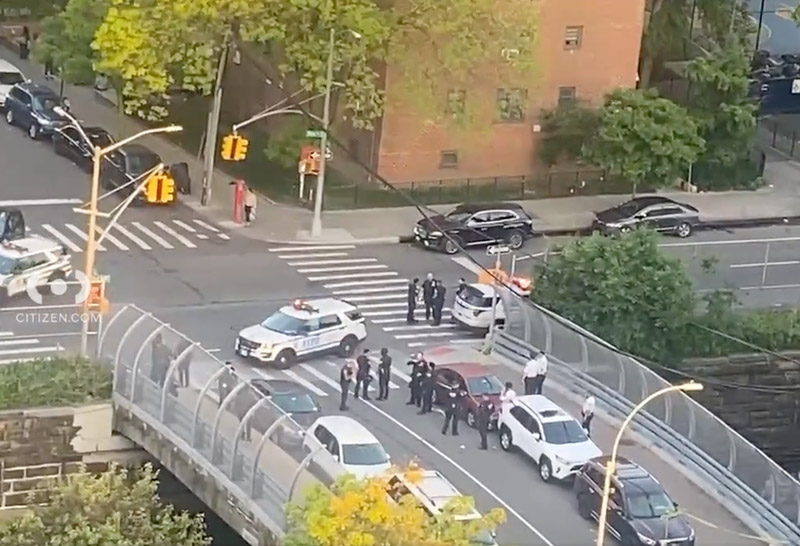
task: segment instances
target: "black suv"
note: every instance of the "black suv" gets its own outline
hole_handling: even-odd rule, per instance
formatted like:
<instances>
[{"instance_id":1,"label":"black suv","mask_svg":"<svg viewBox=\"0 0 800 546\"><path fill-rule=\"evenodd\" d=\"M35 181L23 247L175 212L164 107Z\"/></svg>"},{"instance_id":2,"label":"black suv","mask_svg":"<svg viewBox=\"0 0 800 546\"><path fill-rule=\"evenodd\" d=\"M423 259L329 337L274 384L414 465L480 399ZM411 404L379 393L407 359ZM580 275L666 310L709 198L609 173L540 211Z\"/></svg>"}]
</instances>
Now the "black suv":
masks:
<instances>
[{"instance_id":1,"label":"black suv","mask_svg":"<svg viewBox=\"0 0 800 546\"><path fill-rule=\"evenodd\" d=\"M658 546L666 544L673 546L695 546L695 533L687 518L677 511L678 506L669 497L659 482L640 466L625 458L617 458L615 473L613 477L607 520L608 532L625 546ZM585 519L599 519L606 468L609 457L604 455L586 463L576 476L574 484L574 491L577 497L578 513Z\"/></svg>"},{"instance_id":2,"label":"black suv","mask_svg":"<svg viewBox=\"0 0 800 546\"><path fill-rule=\"evenodd\" d=\"M101 180L104 188L110 190L124 185L148 172L161 162L161 158L154 152L145 146L137 144L127 144L107 155L101 165ZM138 180L136 184L131 184L120 192L125 196L129 195L142 180ZM144 194L140 193L137 197L137 202L145 201Z\"/></svg>"},{"instance_id":3,"label":"black suv","mask_svg":"<svg viewBox=\"0 0 800 546\"><path fill-rule=\"evenodd\" d=\"M419 221L414 229L415 240L427 248L438 250L453 255L462 247L489 245L495 243L505 243L513 250L519 249L525 241L533 236L533 217L517 203L484 203L482 204L461 204L445 215L438 215ZM445 232L449 237L445 237Z\"/></svg>"},{"instance_id":4,"label":"black suv","mask_svg":"<svg viewBox=\"0 0 800 546\"><path fill-rule=\"evenodd\" d=\"M690 236L696 226L700 224L698 209L690 205L659 196L645 196L630 200L615 207L597 213L591 229L607 234L623 233L639 227L647 227L662 232L673 234L683 238Z\"/></svg>"},{"instance_id":5,"label":"black suv","mask_svg":"<svg viewBox=\"0 0 800 546\"><path fill-rule=\"evenodd\" d=\"M9 125L18 125L27 130L29 137L35 140L44 135L49 135L56 129L70 123L68 118L56 112L56 107L62 107L65 111L69 109L66 99L62 99L57 93L47 86L26 82L18 84L11 88L6 99L6 120Z\"/></svg>"},{"instance_id":6,"label":"black suv","mask_svg":"<svg viewBox=\"0 0 800 546\"><path fill-rule=\"evenodd\" d=\"M297 383L287 380L275 380L253 379L249 382L258 392L270 399L272 403L284 413L291 414L291 418L305 430L321 415L321 408L309 392ZM272 436L276 443L282 447L288 447L301 448L303 438L296 426L290 423L284 425L278 425ZM272 417L268 422L273 422L276 416ZM263 433L267 429L259 430ZM264 411L269 411L265 407Z\"/></svg>"}]
</instances>

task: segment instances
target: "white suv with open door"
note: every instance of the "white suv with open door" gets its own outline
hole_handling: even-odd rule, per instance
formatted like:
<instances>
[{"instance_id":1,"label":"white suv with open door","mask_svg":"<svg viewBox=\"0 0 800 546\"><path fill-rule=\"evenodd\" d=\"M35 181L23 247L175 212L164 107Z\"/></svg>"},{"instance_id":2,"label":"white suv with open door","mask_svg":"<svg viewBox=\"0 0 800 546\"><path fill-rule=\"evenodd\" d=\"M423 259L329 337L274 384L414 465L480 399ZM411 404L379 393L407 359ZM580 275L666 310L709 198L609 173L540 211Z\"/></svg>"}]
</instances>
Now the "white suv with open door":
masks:
<instances>
[{"instance_id":1,"label":"white suv with open door","mask_svg":"<svg viewBox=\"0 0 800 546\"><path fill-rule=\"evenodd\" d=\"M510 451L515 447L534 460L538 466L540 477L546 482L553 479L562 480L572 477L581 469L586 462L604 453L589 439L581 424L557 405L542 395L523 395L503 404L498 421L501 447L506 451Z\"/></svg>"},{"instance_id":2,"label":"white suv with open door","mask_svg":"<svg viewBox=\"0 0 800 546\"><path fill-rule=\"evenodd\" d=\"M0 109L5 107L6 98L11 88L15 85L27 81L21 70L7 61L0 59Z\"/></svg>"}]
</instances>

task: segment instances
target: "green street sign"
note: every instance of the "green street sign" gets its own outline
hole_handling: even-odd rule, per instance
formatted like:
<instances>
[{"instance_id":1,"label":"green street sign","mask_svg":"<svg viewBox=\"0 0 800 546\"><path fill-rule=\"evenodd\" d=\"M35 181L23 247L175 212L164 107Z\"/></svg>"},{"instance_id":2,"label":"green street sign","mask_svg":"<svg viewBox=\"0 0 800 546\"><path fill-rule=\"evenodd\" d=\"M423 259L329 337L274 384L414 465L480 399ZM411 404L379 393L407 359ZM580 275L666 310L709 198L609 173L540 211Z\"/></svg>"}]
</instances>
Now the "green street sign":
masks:
<instances>
[{"instance_id":1,"label":"green street sign","mask_svg":"<svg viewBox=\"0 0 800 546\"><path fill-rule=\"evenodd\" d=\"M307 130L305 134L306 138L317 138L322 139L325 135L325 131L321 130Z\"/></svg>"}]
</instances>

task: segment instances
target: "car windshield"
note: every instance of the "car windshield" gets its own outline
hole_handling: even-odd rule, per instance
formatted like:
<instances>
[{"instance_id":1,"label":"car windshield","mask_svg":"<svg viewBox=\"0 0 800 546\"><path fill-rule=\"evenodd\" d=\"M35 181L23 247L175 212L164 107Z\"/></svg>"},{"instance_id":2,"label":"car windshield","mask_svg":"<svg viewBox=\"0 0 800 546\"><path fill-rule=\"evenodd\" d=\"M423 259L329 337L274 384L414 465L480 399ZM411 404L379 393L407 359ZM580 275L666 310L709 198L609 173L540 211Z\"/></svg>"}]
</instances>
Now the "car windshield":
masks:
<instances>
[{"instance_id":1,"label":"car windshield","mask_svg":"<svg viewBox=\"0 0 800 546\"><path fill-rule=\"evenodd\" d=\"M448 221L456 223L462 223L467 221L471 217L473 213L464 211L457 208L444 215Z\"/></svg>"},{"instance_id":2,"label":"car windshield","mask_svg":"<svg viewBox=\"0 0 800 546\"><path fill-rule=\"evenodd\" d=\"M97 132L99 133L91 133L88 135L92 143L96 146L105 147L113 143L113 139L111 138L109 134L105 133Z\"/></svg>"},{"instance_id":3,"label":"car windshield","mask_svg":"<svg viewBox=\"0 0 800 546\"><path fill-rule=\"evenodd\" d=\"M34 105L34 109L40 112L51 112L55 107L59 105L59 101L54 98L46 96L34 96L33 101Z\"/></svg>"},{"instance_id":4,"label":"car windshield","mask_svg":"<svg viewBox=\"0 0 800 546\"><path fill-rule=\"evenodd\" d=\"M261 324L263 328L286 335L297 335L301 332L302 326L306 323L302 320L279 311L264 320Z\"/></svg>"},{"instance_id":5,"label":"car windshield","mask_svg":"<svg viewBox=\"0 0 800 546\"><path fill-rule=\"evenodd\" d=\"M491 533L487 530L483 530L474 536L470 539L470 543L477 546L493 546L497 544Z\"/></svg>"},{"instance_id":6,"label":"car windshield","mask_svg":"<svg viewBox=\"0 0 800 546\"><path fill-rule=\"evenodd\" d=\"M160 160L155 154L136 154L128 156L128 166L131 174L141 174L146 172L156 166Z\"/></svg>"},{"instance_id":7,"label":"car windshield","mask_svg":"<svg viewBox=\"0 0 800 546\"><path fill-rule=\"evenodd\" d=\"M24 78L21 73L15 72L0 72L0 85L4 85L9 86L24 82Z\"/></svg>"},{"instance_id":8,"label":"car windshield","mask_svg":"<svg viewBox=\"0 0 800 546\"><path fill-rule=\"evenodd\" d=\"M310 413L317 412L319 409L311 396L303 393L279 393L272 396L272 400L279 408L288 413Z\"/></svg>"},{"instance_id":9,"label":"car windshield","mask_svg":"<svg viewBox=\"0 0 800 546\"><path fill-rule=\"evenodd\" d=\"M623 203L616 208L620 214L626 217L634 215L644 208L641 202L633 201L629 201L624 203Z\"/></svg>"},{"instance_id":10,"label":"car windshield","mask_svg":"<svg viewBox=\"0 0 800 546\"><path fill-rule=\"evenodd\" d=\"M502 393L503 389L502 383L494 376L482 376L467 379L468 390L473 395L481 395L485 394L490 395L498 395Z\"/></svg>"},{"instance_id":11,"label":"car windshield","mask_svg":"<svg viewBox=\"0 0 800 546\"><path fill-rule=\"evenodd\" d=\"M389 459L387 454L383 448L379 443L372 443L368 444L347 444L342 446L343 456L343 463L353 465L377 465L387 463Z\"/></svg>"},{"instance_id":12,"label":"car windshield","mask_svg":"<svg viewBox=\"0 0 800 546\"><path fill-rule=\"evenodd\" d=\"M574 420L544 423L543 428L544 436L548 444L564 445L563 444L586 442L587 436L583 428Z\"/></svg>"},{"instance_id":13,"label":"car windshield","mask_svg":"<svg viewBox=\"0 0 800 546\"><path fill-rule=\"evenodd\" d=\"M481 308L491 308L492 304L492 300L491 297L487 297L482 291L470 285L465 285L458 293L458 297L467 304Z\"/></svg>"},{"instance_id":14,"label":"car windshield","mask_svg":"<svg viewBox=\"0 0 800 546\"><path fill-rule=\"evenodd\" d=\"M631 517L638 519L660 518L675 512L675 508L673 503L662 490L654 488L651 481L648 483L649 487L643 488L631 485L636 482L631 482L625 483L629 490L626 498L629 512Z\"/></svg>"},{"instance_id":15,"label":"car windshield","mask_svg":"<svg viewBox=\"0 0 800 546\"><path fill-rule=\"evenodd\" d=\"M7 257L0 256L0 275L9 275L13 269L17 262L15 259Z\"/></svg>"}]
</instances>

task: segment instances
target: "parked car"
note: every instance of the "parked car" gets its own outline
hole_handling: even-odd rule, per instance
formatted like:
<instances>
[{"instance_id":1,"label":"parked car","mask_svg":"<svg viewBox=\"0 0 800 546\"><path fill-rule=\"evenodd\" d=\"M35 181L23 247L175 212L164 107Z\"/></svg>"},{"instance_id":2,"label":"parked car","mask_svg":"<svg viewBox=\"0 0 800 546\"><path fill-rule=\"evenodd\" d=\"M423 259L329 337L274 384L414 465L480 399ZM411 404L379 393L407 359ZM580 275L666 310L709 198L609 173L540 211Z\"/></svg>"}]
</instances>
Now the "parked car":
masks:
<instances>
[{"instance_id":1,"label":"parked car","mask_svg":"<svg viewBox=\"0 0 800 546\"><path fill-rule=\"evenodd\" d=\"M414 229L415 240L426 248L437 250L454 255L460 247L483 246L502 242L515 250L523 246L524 242L534 235L533 217L518 204L514 203L461 204L445 215L439 215L419 221Z\"/></svg>"},{"instance_id":2,"label":"parked car","mask_svg":"<svg viewBox=\"0 0 800 546\"><path fill-rule=\"evenodd\" d=\"M113 143L114 139L105 129L98 127L82 127L83 131L89 139L89 144L74 125L69 125L54 130L52 137L53 147L56 154L66 157L85 171L91 172L93 162L93 146L103 148Z\"/></svg>"},{"instance_id":3,"label":"parked car","mask_svg":"<svg viewBox=\"0 0 800 546\"><path fill-rule=\"evenodd\" d=\"M101 182L104 189L111 190L124 186L133 180L137 179L161 163L161 158L154 152L141 144L127 144L111 152L105 156L101 166ZM133 192L138 183L127 185L124 190L120 190L121 197L126 197ZM140 192L134 202L140 204L147 201L145 192Z\"/></svg>"},{"instance_id":4,"label":"parked car","mask_svg":"<svg viewBox=\"0 0 800 546\"><path fill-rule=\"evenodd\" d=\"M68 103L49 87L29 82L25 82L14 85L9 91L5 102L6 120L9 125L17 125L27 130L29 137L35 140L44 135L50 135L55 129L71 123L67 117L57 112L57 106L69 111Z\"/></svg>"},{"instance_id":5,"label":"parked car","mask_svg":"<svg viewBox=\"0 0 800 546\"><path fill-rule=\"evenodd\" d=\"M510 451L515 447L534 461L538 466L541 479L546 482L555 480L565 480L577 474L586 462L601 455L602 451L591 441L580 423L543 395L524 395L507 402L502 407L498 422L500 434L500 443L503 450Z\"/></svg>"},{"instance_id":6,"label":"parked car","mask_svg":"<svg viewBox=\"0 0 800 546\"><path fill-rule=\"evenodd\" d=\"M483 394L487 394L497 409L500 403L500 396L503 390L503 384L492 372L488 367L477 363L453 363L437 367L434 372L435 384L434 401L437 405L443 403L447 398L447 394L455 382L468 393L464 401L466 413L464 417L469 427L476 427L476 412ZM490 421L490 429L496 428L497 412Z\"/></svg>"},{"instance_id":7,"label":"parked car","mask_svg":"<svg viewBox=\"0 0 800 546\"><path fill-rule=\"evenodd\" d=\"M640 227L647 227L665 233L676 235L681 238L689 237L700 222L698 209L690 205L659 196L646 196L633 199L614 207L595 214L592 230L607 234L624 233Z\"/></svg>"},{"instance_id":8,"label":"parked car","mask_svg":"<svg viewBox=\"0 0 800 546\"><path fill-rule=\"evenodd\" d=\"M254 379L249 382L259 393L269 398L272 403L284 414L291 414L291 419L302 427L302 431L290 422L279 424L272 436L279 446L298 448L302 443L305 430L309 428L321 414L321 408L312 395L303 387L297 383L287 380L278 380ZM266 419L256 419L256 423L264 423L262 433L279 417L274 410L265 409L263 411L268 414Z\"/></svg>"},{"instance_id":9,"label":"parked car","mask_svg":"<svg viewBox=\"0 0 800 546\"><path fill-rule=\"evenodd\" d=\"M673 502L661 484L641 466L625 458L617 457L607 517L607 531L625 546L654 546L668 544L672 546L695 546L695 532L686 516L679 513L677 503ZM599 519L608 456L601 456L588 461L576 476L574 487L579 515L586 519Z\"/></svg>"},{"instance_id":10,"label":"parked car","mask_svg":"<svg viewBox=\"0 0 800 546\"><path fill-rule=\"evenodd\" d=\"M0 304L5 303L20 295L31 294L33 290L41 297L43 288L49 288L54 281L63 281L69 278L73 272L70 255L65 247L58 242L40 236L29 236L10 241L6 240L0 244Z\"/></svg>"},{"instance_id":11,"label":"parked car","mask_svg":"<svg viewBox=\"0 0 800 546\"><path fill-rule=\"evenodd\" d=\"M0 59L0 109L5 107L6 98L9 92L14 85L25 82L26 79L21 70L6 60Z\"/></svg>"},{"instance_id":12,"label":"parked car","mask_svg":"<svg viewBox=\"0 0 800 546\"><path fill-rule=\"evenodd\" d=\"M357 421L345 416L324 416L318 418L305 435L303 445L306 452L313 453L323 448L314 459L314 464L319 466L329 477L334 479L343 473L349 473L361 478L383 475L391 468L390 458L381 444L369 430Z\"/></svg>"}]
</instances>

